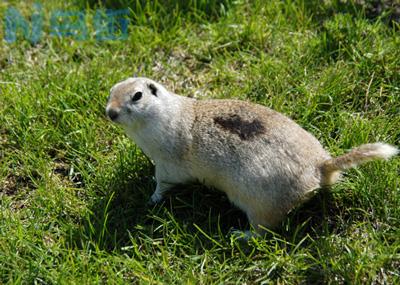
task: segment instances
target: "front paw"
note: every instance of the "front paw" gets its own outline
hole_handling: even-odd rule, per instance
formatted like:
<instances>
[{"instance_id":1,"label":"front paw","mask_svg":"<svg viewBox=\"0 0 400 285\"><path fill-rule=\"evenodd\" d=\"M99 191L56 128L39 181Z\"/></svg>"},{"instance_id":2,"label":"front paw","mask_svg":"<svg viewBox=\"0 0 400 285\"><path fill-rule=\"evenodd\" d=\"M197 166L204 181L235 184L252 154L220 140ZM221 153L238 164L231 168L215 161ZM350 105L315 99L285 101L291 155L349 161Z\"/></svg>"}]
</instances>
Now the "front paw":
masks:
<instances>
[{"instance_id":1,"label":"front paw","mask_svg":"<svg viewBox=\"0 0 400 285\"><path fill-rule=\"evenodd\" d=\"M152 195L147 203L148 206L154 206L154 205L159 203L163 200L163 196L157 193L153 193L153 195Z\"/></svg>"},{"instance_id":2,"label":"front paw","mask_svg":"<svg viewBox=\"0 0 400 285\"><path fill-rule=\"evenodd\" d=\"M249 242L252 238L256 238L260 236L256 233L249 230L243 231L234 229L230 229L228 234L227 237L233 237L233 239L238 241L241 242Z\"/></svg>"}]
</instances>

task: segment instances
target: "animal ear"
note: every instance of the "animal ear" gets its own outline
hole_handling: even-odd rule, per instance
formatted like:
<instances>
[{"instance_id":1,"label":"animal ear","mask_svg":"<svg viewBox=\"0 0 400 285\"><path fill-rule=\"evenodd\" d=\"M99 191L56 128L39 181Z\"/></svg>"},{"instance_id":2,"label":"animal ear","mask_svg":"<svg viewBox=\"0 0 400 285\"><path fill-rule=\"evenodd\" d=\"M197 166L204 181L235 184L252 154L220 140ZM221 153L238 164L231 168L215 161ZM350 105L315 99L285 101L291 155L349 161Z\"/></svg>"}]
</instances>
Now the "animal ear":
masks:
<instances>
[{"instance_id":1,"label":"animal ear","mask_svg":"<svg viewBox=\"0 0 400 285\"><path fill-rule=\"evenodd\" d=\"M148 86L148 87L153 95L156 96L157 96L157 92L158 90L156 86L152 83L151 82Z\"/></svg>"}]
</instances>

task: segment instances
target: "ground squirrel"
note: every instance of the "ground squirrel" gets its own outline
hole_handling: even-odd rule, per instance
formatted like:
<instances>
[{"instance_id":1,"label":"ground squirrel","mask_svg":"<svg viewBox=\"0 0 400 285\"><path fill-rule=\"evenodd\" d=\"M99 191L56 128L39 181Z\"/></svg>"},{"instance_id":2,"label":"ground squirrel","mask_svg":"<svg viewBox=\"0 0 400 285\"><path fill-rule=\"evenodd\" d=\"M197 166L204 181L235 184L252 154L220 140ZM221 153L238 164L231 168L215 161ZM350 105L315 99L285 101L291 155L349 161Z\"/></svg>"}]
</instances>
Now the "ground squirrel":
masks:
<instances>
[{"instance_id":1,"label":"ground squirrel","mask_svg":"<svg viewBox=\"0 0 400 285\"><path fill-rule=\"evenodd\" d=\"M115 85L111 90L106 109L107 116L113 121L124 128L127 134L155 164L156 189L150 200L155 203L160 201L167 190L177 184L199 182L225 192L230 200L247 214L249 221L256 231L262 232L262 227L271 228L280 223L291 209L307 200L316 189L336 183L341 171L374 159L387 159L397 154L399 149L384 143L364 144L339 157L332 158L315 137L287 117L264 106L237 100L198 100L177 95L169 91L160 84L150 79L143 78L130 78Z\"/></svg>"}]
</instances>

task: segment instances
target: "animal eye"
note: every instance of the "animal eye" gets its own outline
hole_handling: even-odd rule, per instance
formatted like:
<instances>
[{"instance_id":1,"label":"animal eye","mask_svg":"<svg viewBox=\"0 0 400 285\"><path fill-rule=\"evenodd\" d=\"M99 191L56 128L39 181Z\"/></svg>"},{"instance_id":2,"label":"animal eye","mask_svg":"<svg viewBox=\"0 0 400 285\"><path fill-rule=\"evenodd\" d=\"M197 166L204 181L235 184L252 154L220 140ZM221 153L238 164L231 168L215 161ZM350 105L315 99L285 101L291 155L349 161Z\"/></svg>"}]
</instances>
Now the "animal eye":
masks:
<instances>
[{"instance_id":1,"label":"animal eye","mask_svg":"<svg viewBox=\"0 0 400 285\"><path fill-rule=\"evenodd\" d=\"M142 95L142 92L138 91L140 92L136 92L132 98L132 100L131 98L132 102L139 101L137 100L141 99Z\"/></svg>"}]
</instances>

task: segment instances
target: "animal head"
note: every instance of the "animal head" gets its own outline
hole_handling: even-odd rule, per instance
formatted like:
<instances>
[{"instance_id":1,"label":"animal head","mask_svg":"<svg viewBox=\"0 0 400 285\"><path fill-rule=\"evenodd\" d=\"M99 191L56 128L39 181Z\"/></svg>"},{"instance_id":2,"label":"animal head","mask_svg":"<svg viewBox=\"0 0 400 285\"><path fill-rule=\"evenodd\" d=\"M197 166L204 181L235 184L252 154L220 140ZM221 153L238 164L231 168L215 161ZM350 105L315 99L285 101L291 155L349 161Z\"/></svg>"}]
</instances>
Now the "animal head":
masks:
<instances>
[{"instance_id":1,"label":"animal head","mask_svg":"<svg viewBox=\"0 0 400 285\"><path fill-rule=\"evenodd\" d=\"M107 116L114 122L121 125L125 128L136 129L143 126L147 123L157 119L165 107L167 100L168 102L169 93L163 86L147 78L140 77L138 78L130 78L118 83L111 88L107 104L106 111Z\"/></svg>"}]
</instances>

